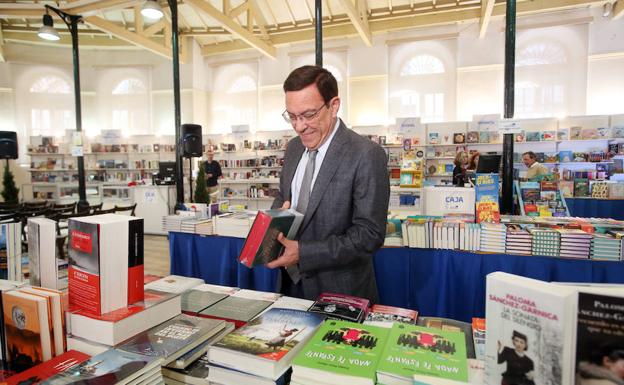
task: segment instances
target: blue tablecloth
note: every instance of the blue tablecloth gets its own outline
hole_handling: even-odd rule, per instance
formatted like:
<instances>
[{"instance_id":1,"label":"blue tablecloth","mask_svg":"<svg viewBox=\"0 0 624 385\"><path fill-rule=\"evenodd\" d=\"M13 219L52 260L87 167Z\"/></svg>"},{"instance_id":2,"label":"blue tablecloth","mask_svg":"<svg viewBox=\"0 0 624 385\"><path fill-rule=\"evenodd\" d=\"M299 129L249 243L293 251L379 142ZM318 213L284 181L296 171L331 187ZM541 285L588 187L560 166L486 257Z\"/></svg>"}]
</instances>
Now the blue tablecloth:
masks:
<instances>
[{"instance_id":1,"label":"blue tablecloth","mask_svg":"<svg viewBox=\"0 0 624 385\"><path fill-rule=\"evenodd\" d=\"M611 218L619 220L624 220L624 200L586 199L588 198L566 198L566 203L570 212L571 216L580 217Z\"/></svg>"},{"instance_id":2,"label":"blue tablecloth","mask_svg":"<svg viewBox=\"0 0 624 385\"><path fill-rule=\"evenodd\" d=\"M491 272L502 271L547 281L614 283L624 283L624 263L493 254L483 254L446 250L397 248L383 248L374 256L374 262L381 303L418 310L422 316L438 316L468 321L473 317L483 317L485 312L485 276ZM208 283L275 292L277 271L259 267L250 270L236 261L244 240L236 238L213 236L202 236L180 233L169 233L171 265L171 274L203 278Z\"/></svg>"}]
</instances>

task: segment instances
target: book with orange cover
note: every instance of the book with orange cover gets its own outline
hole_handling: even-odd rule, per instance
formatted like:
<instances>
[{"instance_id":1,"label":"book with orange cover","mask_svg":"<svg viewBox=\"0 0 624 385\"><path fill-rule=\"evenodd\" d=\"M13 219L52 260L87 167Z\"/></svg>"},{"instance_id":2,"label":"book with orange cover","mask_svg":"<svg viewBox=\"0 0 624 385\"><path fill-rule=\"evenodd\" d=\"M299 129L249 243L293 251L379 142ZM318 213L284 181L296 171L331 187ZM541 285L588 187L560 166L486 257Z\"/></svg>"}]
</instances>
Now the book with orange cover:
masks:
<instances>
[{"instance_id":1,"label":"book with orange cover","mask_svg":"<svg viewBox=\"0 0 624 385\"><path fill-rule=\"evenodd\" d=\"M7 359L14 370L20 372L52 358L52 344L49 331L48 308L48 302L46 298L16 291L2 292L3 301L4 321L6 333L7 351L8 355Z\"/></svg>"}]
</instances>

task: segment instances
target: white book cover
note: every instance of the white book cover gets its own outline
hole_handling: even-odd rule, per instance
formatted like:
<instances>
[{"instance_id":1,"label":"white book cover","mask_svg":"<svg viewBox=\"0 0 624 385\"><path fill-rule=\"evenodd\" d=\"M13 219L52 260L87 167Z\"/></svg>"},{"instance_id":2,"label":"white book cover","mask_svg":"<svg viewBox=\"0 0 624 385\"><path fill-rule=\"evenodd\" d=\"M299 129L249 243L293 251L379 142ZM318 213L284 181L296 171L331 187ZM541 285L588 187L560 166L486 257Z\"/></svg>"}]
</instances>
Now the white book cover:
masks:
<instances>
[{"instance_id":1,"label":"white book cover","mask_svg":"<svg viewBox=\"0 0 624 385\"><path fill-rule=\"evenodd\" d=\"M56 257L56 222L50 219L44 218L28 218L28 243L29 265L29 281L32 286L39 286L52 289L58 289L58 265Z\"/></svg>"},{"instance_id":2,"label":"white book cover","mask_svg":"<svg viewBox=\"0 0 624 385\"><path fill-rule=\"evenodd\" d=\"M145 289L149 289L171 293L181 293L185 291L193 288L199 285L204 284L204 280L200 278L184 277L175 275L171 275L149 283L145 285Z\"/></svg>"},{"instance_id":3,"label":"white book cover","mask_svg":"<svg viewBox=\"0 0 624 385\"><path fill-rule=\"evenodd\" d=\"M487 331L485 365L485 384L539 384L566 385L574 383L572 362L574 351L575 289L501 272L488 274L486 281L486 309Z\"/></svg>"}]
</instances>

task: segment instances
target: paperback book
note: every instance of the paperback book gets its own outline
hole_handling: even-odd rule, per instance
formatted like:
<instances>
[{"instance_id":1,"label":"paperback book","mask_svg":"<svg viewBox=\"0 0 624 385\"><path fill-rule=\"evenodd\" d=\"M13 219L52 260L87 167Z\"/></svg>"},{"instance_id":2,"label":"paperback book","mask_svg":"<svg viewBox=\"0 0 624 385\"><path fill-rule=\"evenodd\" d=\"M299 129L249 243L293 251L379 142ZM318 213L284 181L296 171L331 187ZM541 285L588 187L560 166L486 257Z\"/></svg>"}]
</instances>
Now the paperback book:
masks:
<instances>
[{"instance_id":1,"label":"paperback book","mask_svg":"<svg viewBox=\"0 0 624 385\"><path fill-rule=\"evenodd\" d=\"M184 354L221 331L226 325L224 321L190 316L182 314L153 328L139 334L120 345L119 349L126 352L147 356L163 358L162 364L166 365L173 361Z\"/></svg>"},{"instance_id":2,"label":"paperback book","mask_svg":"<svg viewBox=\"0 0 624 385\"><path fill-rule=\"evenodd\" d=\"M460 332L447 331L419 326L402 324L395 324L390 331L389 336L377 368L377 382L385 384L401 384L410 385L414 383L433 383L437 380L446 380L462 382L468 382L468 371L464 335Z\"/></svg>"},{"instance_id":3,"label":"paperback book","mask_svg":"<svg viewBox=\"0 0 624 385\"><path fill-rule=\"evenodd\" d=\"M492 384L506 383L511 384L542 384L565 385L575 383L570 365L574 349L573 321L574 317L574 289L501 272L488 274L486 281L486 309L487 331L485 365L485 383Z\"/></svg>"},{"instance_id":4,"label":"paperback book","mask_svg":"<svg viewBox=\"0 0 624 385\"><path fill-rule=\"evenodd\" d=\"M273 308L255 318L246 325L229 334L210 348L209 353L210 361L216 364L266 378L277 379L289 368L293 357L297 354L314 333L323 320L321 315L298 310Z\"/></svg>"},{"instance_id":5,"label":"paperback book","mask_svg":"<svg viewBox=\"0 0 624 385\"><path fill-rule=\"evenodd\" d=\"M342 294L322 293L309 310L310 312L319 313L329 318L345 320L355 322L362 322L366 316L370 300L366 299Z\"/></svg>"},{"instance_id":6,"label":"paperback book","mask_svg":"<svg viewBox=\"0 0 624 385\"><path fill-rule=\"evenodd\" d=\"M322 383L327 384L348 384L353 383L371 385L376 383L376 369L386 343L390 329L338 320L326 320L311 339L293 360L293 372L292 381L306 385Z\"/></svg>"},{"instance_id":7,"label":"paperback book","mask_svg":"<svg viewBox=\"0 0 624 385\"><path fill-rule=\"evenodd\" d=\"M63 372L89 359L90 356L81 352L73 350L70 350L61 355L55 357L50 360L35 366L27 370L10 377L1 382L4 385L36 385L59 373Z\"/></svg>"}]
</instances>

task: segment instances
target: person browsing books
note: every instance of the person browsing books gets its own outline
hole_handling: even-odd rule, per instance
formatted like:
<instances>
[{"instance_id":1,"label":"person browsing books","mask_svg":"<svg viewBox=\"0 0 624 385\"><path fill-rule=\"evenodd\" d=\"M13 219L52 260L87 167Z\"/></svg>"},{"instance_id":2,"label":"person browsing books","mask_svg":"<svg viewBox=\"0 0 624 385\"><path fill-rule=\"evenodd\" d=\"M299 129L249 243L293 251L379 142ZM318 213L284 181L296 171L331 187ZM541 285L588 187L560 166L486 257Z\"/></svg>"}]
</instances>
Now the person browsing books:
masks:
<instances>
[{"instance_id":1,"label":"person browsing books","mask_svg":"<svg viewBox=\"0 0 624 385\"><path fill-rule=\"evenodd\" d=\"M454 162L455 166L453 170L453 185L456 186L463 187L466 180L466 169L468 165L469 158L467 153L464 151L459 151L456 155Z\"/></svg>"},{"instance_id":2,"label":"person browsing books","mask_svg":"<svg viewBox=\"0 0 624 385\"><path fill-rule=\"evenodd\" d=\"M522 159L523 162L528 169L527 174L527 179L533 179L537 177L549 174L549 169L537 161L536 154L532 151L528 151L523 154Z\"/></svg>"},{"instance_id":3,"label":"person browsing books","mask_svg":"<svg viewBox=\"0 0 624 385\"><path fill-rule=\"evenodd\" d=\"M279 191L273 203L272 208L293 208L305 215L295 240L288 240L281 233L277 239L284 245L284 252L279 258L267 264L268 268L280 268L280 291L287 295L315 300L323 292L346 294L366 298L374 302L379 301L373 266L373 255L384 243L390 189L386 154L380 146L348 129L337 115L341 104L336 80L330 72L318 66L303 66L292 71L283 84L286 107L283 116L299 136L288 143L281 174Z\"/></svg>"},{"instance_id":4,"label":"person browsing books","mask_svg":"<svg viewBox=\"0 0 624 385\"><path fill-rule=\"evenodd\" d=\"M204 171L206 175L206 182L208 194L211 196L211 202L212 200L212 194L218 190L218 179L222 177L222 171L219 163L214 160L214 151L210 148L206 153L207 159L204 165Z\"/></svg>"},{"instance_id":5,"label":"person browsing books","mask_svg":"<svg viewBox=\"0 0 624 385\"><path fill-rule=\"evenodd\" d=\"M512 334L512 339L513 349L509 347L503 347L502 343L498 340L498 363L501 364L506 362L507 366L506 371L502 373L502 378L501 385L535 385L533 380L534 372L534 363L526 354L528 347L528 343L526 335L514 330Z\"/></svg>"}]
</instances>

